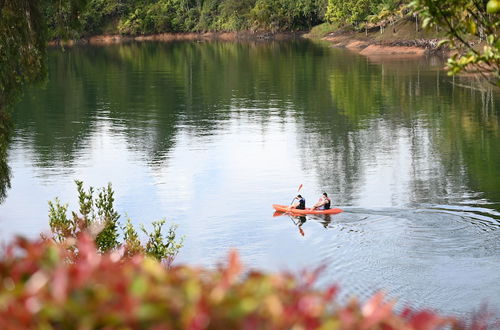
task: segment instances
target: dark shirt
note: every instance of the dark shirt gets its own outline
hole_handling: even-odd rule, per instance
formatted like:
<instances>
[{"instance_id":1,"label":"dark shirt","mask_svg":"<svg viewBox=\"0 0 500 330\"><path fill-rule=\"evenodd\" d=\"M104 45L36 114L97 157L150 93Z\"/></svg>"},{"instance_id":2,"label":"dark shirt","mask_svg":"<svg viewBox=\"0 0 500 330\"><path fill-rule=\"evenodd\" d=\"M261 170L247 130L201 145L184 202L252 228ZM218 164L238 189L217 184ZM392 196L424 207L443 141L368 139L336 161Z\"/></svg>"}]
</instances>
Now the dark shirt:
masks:
<instances>
[{"instance_id":1,"label":"dark shirt","mask_svg":"<svg viewBox=\"0 0 500 330\"><path fill-rule=\"evenodd\" d=\"M305 209L305 204L306 202L304 198L300 198L302 199L299 199L299 205L295 208L300 209Z\"/></svg>"}]
</instances>

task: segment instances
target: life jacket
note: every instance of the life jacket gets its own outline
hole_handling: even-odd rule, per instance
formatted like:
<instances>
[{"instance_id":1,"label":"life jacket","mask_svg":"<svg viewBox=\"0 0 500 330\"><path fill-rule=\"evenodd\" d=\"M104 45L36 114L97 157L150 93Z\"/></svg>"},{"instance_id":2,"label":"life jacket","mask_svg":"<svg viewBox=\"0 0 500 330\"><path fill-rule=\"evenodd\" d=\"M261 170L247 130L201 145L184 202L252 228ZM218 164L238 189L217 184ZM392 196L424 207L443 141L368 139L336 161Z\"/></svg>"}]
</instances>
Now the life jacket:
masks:
<instances>
[{"instance_id":1,"label":"life jacket","mask_svg":"<svg viewBox=\"0 0 500 330\"><path fill-rule=\"evenodd\" d=\"M323 206L325 210L328 209L330 209L331 205L331 199L328 197L326 197L327 203L326 202Z\"/></svg>"},{"instance_id":2,"label":"life jacket","mask_svg":"<svg viewBox=\"0 0 500 330\"><path fill-rule=\"evenodd\" d=\"M306 202L304 198L301 198L299 201L299 205L295 208L300 209L305 209L305 204Z\"/></svg>"}]
</instances>

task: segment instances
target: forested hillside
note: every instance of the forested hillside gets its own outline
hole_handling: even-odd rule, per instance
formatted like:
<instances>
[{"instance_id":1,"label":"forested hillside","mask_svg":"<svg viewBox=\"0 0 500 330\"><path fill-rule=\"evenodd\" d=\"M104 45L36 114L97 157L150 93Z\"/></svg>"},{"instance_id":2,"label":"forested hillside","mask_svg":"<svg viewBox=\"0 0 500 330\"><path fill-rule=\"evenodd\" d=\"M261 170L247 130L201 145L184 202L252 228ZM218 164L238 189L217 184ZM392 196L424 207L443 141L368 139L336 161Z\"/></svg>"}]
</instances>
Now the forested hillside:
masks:
<instances>
[{"instance_id":1,"label":"forested hillside","mask_svg":"<svg viewBox=\"0 0 500 330\"><path fill-rule=\"evenodd\" d=\"M306 30L315 25L325 22L359 25L367 21L382 16L395 10L408 1L386 0L356 0L352 1L342 0L90 0L80 17L80 27L74 31L80 36L110 33L130 34L131 35L167 32L186 32L260 30L273 32Z\"/></svg>"}]
</instances>

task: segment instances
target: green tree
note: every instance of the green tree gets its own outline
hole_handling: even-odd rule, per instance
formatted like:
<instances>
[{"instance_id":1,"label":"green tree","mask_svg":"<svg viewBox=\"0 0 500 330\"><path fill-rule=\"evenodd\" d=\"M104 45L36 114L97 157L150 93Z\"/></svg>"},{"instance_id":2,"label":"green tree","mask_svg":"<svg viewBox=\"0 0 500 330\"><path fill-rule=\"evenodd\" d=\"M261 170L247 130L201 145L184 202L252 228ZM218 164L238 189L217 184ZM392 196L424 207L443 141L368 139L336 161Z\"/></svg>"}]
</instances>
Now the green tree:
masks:
<instances>
[{"instance_id":1,"label":"green tree","mask_svg":"<svg viewBox=\"0 0 500 330\"><path fill-rule=\"evenodd\" d=\"M136 2L135 0L89 0L89 1L82 14L81 21L81 27L83 34L100 34L110 32L115 32L112 30L116 29L116 22L130 13L132 6L132 4Z\"/></svg>"},{"instance_id":2,"label":"green tree","mask_svg":"<svg viewBox=\"0 0 500 330\"><path fill-rule=\"evenodd\" d=\"M235 31L249 29L249 14L251 10L255 4L255 0L226 0L221 3L220 10L222 21L219 27L223 30Z\"/></svg>"},{"instance_id":3,"label":"green tree","mask_svg":"<svg viewBox=\"0 0 500 330\"><path fill-rule=\"evenodd\" d=\"M0 112L5 111L16 99L27 84L43 80L46 75L46 47L49 36L47 28L50 25L51 37L61 39L71 37L72 31L76 28L79 15L87 0L0 0Z\"/></svg>"},{"instance_id":4,"label":"green tree","mask_svg":"<svg viewBox=\"0 0 500 330\"><path fill-rule=\"evenodd\" d=\"M45 75L46 33L44 21L39 1L33 0L0 0L0 112L5 111L8 106L12 104L19 95L23 87L28 83L41 80Z\"/></svg>"},{"instance_id":5,"label":"green tree","mask_svg":"<svg viewBox=\"0 0 500 330\"><path fill-rule=\"evenodd\" d=\"M18 98L26 84L42 80L45 76L46 71L45 62L45 54L46 38L42 14L40 10L39 2L35 0L0 0L0 203L6 197L6 193L10 186L10 171L7 161L7 152L10 139L11 125L8 109Z\"/></svg>"},{"instance_id":6,"label":"green tree","mask_svg":"<svg viewBox=\"0 0 500 330\"><path fill-rule=\"evenodd\" d=\"M50 40L65 40L78 37L81 25L80 16L86 7L88 0L37 0L40 1L42 10L44 15L44 19L49 31L48 36Z\"/></svg>"},{"instance_id":7,"label":"green tree","mask_svg":"<svg viewBox=\"0 0 500 330\"><path fill-rule=\"evenodd\" d=\"M423 26L439 25L447 31L448 38L444 41L453 49L459 51L448 60L448 66L450 74L455 74L465 71L474 71L480 73L494 84L500 85L500 38L498 34L500 26L500 0L417 0L412 3L413 6L423 18Z\"/></svg>"},{"instance_id":8,"label":"green tree","mask_svg":"<svg viewBox=\"0 0 500 330\"><path fill-rule=\"evenodd\" d=\"M140 34L146 34L166 32L184 32L193 30L196 19L196 12L190 0L160 0L152 2L138 2L132 5L128 10L128 14L121 18L118 24L118 30L120 33L133 35Z\"/></svg>"},{"instance_id":9,"label":"green tree","mask_svg":"<svg viewBox=\"0 0 500 330\"><path fill-rule=\"evenodd\" d=\"M367 20L369 16L378 14L383 11L391 10L399 6L404 1L396 0L355 0L351 1L343 0L328 0L328 4L325 16L328 21L345 24L359 25Z\"/></svg>"},{"instance_id":10,"label":"green tree","mask_svg":"<svg viewBox=\"0 0 500 330\"><path fill-rule=\"evenodd\" d=\"M254 7L251 11L250 16L251 23L254 28L274 31L282 31L297 30L309 28L313 25L321 22L321 13L324 12L326 4L324 0L257 0Z\"/></svg>"}]
</instances>

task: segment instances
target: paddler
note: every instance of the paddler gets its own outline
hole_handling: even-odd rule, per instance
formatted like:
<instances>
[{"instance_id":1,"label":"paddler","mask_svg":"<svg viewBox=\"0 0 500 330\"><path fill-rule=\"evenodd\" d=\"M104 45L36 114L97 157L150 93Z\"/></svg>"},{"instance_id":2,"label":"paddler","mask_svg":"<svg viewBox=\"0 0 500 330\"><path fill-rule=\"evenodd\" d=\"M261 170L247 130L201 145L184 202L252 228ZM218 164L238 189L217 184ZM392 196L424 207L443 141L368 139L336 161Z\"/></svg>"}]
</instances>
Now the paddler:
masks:
<instances>
[{"instance_id":1,"label":"paddler","mask_svg":"<svg viewBox=\"0 0 500 330\"><path fill-rule=\"evenodd\" d=\"M324 192L316 204L313 205L312 209L319 210L325 210L330 209L331 205L331 200L328 196L326 192Z\"/></svg>"},{"instance_id":2,"label":"paddler","mask_svg":"<svg viewBox=\"0 0 500 330\"><path fill-rule=\"evenodd\" d=\"M305 205L306 201L300 194L295 197L295 200L299 200L291 206L291 208L300 209L305 209Z\"/></svg>"}]
</instances>

